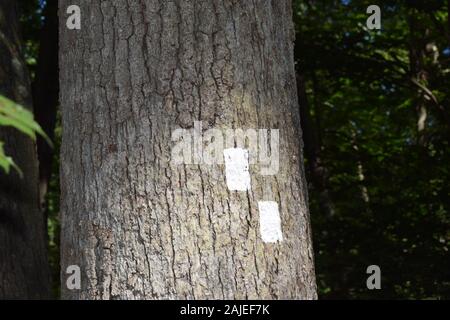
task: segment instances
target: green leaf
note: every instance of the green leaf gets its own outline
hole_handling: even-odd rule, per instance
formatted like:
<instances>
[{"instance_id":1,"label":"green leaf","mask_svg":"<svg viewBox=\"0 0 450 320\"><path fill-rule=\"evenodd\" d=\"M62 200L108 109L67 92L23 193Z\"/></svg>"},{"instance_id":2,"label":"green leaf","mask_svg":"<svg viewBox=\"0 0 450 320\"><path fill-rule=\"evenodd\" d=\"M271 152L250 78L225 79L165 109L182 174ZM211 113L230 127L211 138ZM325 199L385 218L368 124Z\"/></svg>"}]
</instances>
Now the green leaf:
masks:
<instances>
[{"instance_id":1,"label":"green leaf","mask_svg":"<svg viewBox=\"0 0 450 320\"><path fill-rule=\"evenodd\" d=\"M36 138L36 133L42 136L47 142L51 146L53 146L52 142L42 129L39 124L35 121L32 113L23 107L11 100L5 97L0 95L0 125L13 127L17 129L33 139L34 141Z\"/></svg>"},{"instance_id":2,"label":"green leaf","mask_svg":"<svg viewBox=\"0 0 450 320\"><path fill-rule=\"evenodd\" d=\"M3 145L4 147L4 143L0 142L0 168L2 168L8 175L10 171L11 166L12 167L19 173L20 177L23 177L23 174L19 167L15 164L12 158L5 155Z\"/></svg>"},{"instance_id":3,"label":"green leaf","mask_svg":"<svg viewBox=\"0 0 450 320\"><path fill-rule=\"evenodd\" d=\"M0 126L10 126L22 132L34 140L36 140L36 134L41 135L52 148L53 144L37 122L35 122L33 114L28 110L11 100L5 97L0 95ZM18 166L15 163L12 158L6 155L3 148L4 144L0 140L0 167L7 173L9 173L11 167L17 171L21 177L23 176L22 172Z\"/></svg>"}]
</instances>

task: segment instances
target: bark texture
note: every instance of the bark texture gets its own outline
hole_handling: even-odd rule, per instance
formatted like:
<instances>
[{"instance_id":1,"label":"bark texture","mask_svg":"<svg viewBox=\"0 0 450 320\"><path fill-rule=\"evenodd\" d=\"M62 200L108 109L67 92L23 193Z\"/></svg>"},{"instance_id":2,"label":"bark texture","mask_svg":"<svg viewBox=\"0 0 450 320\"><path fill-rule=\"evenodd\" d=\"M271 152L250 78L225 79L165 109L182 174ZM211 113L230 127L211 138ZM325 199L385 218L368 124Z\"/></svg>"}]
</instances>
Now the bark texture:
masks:
<instances>
[{"instance_id":1,"label":"bark texture","mask_svg":"<svg viewBox=\"0 0 450 320\"><path fill-rule=\"evenodd\" d=\"M303 162L293 51L294 32L292 23L291 0L255 1L208 0L142 1L75 1L61 0L60 5L60 77L63 131L61 158L62 216L62 298L95 299L261 299L315 299L316 293L311 236ZM193 127L193 121L202 121L204 130L211 128L280 128L280 169L277 175L262 176L251 166L252 189L246 193L227 190L223 165L174 165L170 163L172 129ZM271 200L279 203L284 241L273 244L263 242L260 235L258 205L259 200ZM66 29L66 8L72 4L80 5L82 15L82 30ZM81 290L68 290L65 285L67 276L64 272L69 265L79 265L81 269Z\"/></svg>"},{"instance_id":2,"label":"bark texture","mask_svg":"<svg viewBox=\"0 0 450 320\"><path fill-rule=\"evenodd\" d=\"M38 164L35 144L32 140L13 128L0 127L0 141L5 142L5 152L14 159L23 172L24 178L20 178L17 172L12 171L8 175L1 171L0 176L0 299L37 299L49 297L49 286L50 282L48 269L43 217L39 211L38 174ZM0 94L5 96L31 109L31 100L30 85L27 70L22 57L21 43L18 31L18 13L15 1L0 1Z\"/></svg>"}]
</instances>

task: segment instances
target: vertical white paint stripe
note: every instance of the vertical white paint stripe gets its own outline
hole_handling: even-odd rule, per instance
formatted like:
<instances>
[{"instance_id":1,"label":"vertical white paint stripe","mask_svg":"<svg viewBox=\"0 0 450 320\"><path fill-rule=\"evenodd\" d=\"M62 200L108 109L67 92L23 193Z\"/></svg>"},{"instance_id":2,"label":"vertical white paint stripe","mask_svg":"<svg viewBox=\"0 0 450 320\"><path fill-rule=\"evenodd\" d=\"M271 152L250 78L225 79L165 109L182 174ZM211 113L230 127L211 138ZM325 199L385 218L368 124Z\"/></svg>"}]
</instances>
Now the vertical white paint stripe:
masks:
<instances>
[{"instance_id":1,"label":"vertical white paint stripe","mask_svg":"<svg viewBox=\"0 0 450 320\"><path fill-rule=\"evenodd\" d=\"M224 149L225 168L226 170L226 180L228 189L232 191L245 191L250 190L251 186L250 176L249 171L249 154L248 150L239 148Z\"/></svg>"},{"instance_id":2,"label":"vertical white paint stripe","mask_svg":"<svg viewBox=\"0 0 450 320\"><path fill-rule=\"evenodd\" d=\"M283 241L283 237L281 227L281 221L278 207L278 203L273 201L259 201L258 205L260 216L260 231L262 240L267 243L274 243L278 241Z\"/></svg>"}]
</instances>

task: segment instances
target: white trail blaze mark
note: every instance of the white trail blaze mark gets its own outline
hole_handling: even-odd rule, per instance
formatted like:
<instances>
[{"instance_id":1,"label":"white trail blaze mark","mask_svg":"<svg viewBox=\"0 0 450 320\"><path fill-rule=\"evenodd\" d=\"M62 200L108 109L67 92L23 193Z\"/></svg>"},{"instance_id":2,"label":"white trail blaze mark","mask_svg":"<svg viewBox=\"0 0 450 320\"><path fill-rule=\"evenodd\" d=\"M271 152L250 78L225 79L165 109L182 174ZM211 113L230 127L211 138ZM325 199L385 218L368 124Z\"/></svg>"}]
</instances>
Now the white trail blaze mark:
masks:
<instances>
[{"instance_id":1,"label":"white trail blaze mark","mask_svg":"<svg viewBox=\"0 0 450 320\"><path fill-rule=\"evenodd\" d=\"M249 169L249 154L248 150L239 148L232 148L223 150L225 162L226 176L226 180L228 189L232 191L245 191L250 190L251 187Z\"/></svg>"},{"instance_id":2,"label":"white trail blaze mark","mask_svg":"<svg viewBox=\"0 0 450 320\"><path fill-rule=\"evenodd\" d=\"M258 205L260 216L260 231L262 240L267 243L274 243L278 241L283 241L283 237L281 229L281 221L278 207L278 203L273 201L259 201Z\"/></svg>"}]
</instances>

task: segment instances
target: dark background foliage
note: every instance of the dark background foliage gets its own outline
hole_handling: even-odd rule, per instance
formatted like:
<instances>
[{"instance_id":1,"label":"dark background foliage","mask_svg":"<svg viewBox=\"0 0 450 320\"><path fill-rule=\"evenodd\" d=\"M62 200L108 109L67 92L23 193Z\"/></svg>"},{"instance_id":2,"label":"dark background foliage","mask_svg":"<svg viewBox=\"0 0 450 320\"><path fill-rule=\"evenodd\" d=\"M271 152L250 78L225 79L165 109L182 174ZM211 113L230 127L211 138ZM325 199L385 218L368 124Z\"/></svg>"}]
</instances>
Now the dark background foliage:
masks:
<instances>
[{"instance_id":1,"label":"dark background foliage","mask_svg":"<svg viewBox=\"0 0 450 320\"><path fill-rule=\"evenodd\" d=\"M294 18L296 29L295 57L299 83L299 97L302 108L302 122L319 294L320 299L348 298L450 299L450 201L450 147L450 96L450 39L449 2L444 0L378 1L382 11L382 30L366 30L366 8L373 3L357 0L294 0ZM58 166L58 150L61 127L57 124L55 130L55 150L50 181L44 209L48 217L50 260L53 269L55 293L57 297L59 284L58 227L59 197ZM35 77L45 1L20 0L22 9L22 32L25 41L27 60L31 73ZM369 291L366 287L366 267L374 264L380 266L382 274L382 289Z\"/></svg>"}]
</instances>

